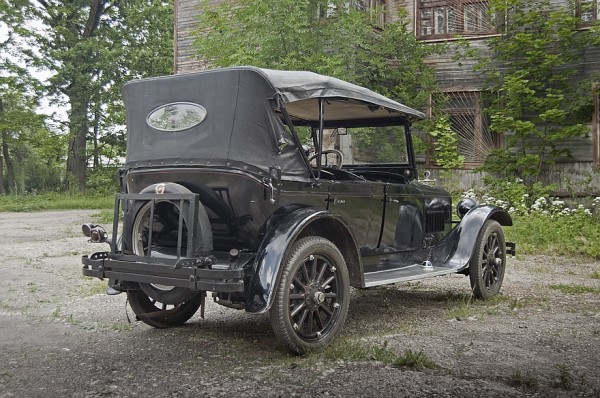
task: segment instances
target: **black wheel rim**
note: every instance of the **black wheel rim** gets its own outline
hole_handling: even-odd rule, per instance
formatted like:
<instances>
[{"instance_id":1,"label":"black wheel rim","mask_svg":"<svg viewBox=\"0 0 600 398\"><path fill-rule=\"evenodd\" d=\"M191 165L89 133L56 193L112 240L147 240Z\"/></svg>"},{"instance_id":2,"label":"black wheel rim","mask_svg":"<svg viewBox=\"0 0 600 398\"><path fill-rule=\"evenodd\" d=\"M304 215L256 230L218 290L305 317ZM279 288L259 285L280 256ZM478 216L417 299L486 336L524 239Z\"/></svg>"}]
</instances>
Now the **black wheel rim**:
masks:
<instances>
[{"instance_id":1,"label":"black wheel rim","mask_svg":"<svg viewBox=\"0 0 600 398\"><path fill-rule=\"evenodd\" d=\"M304 259L296 271L290 285L289 306L291 323L296 334L305 341L317 341L325 337L333 328L338 317L341 304L342 296L339 271L331 260L319 255L310 255Z\"/></svg>"},{"instance_id":2,"label":"black wheel rim","mask_svg":"<svg viewBox=\"0 0 600 398\"><path fill-rule=\"evenodd\" d=\"M502 249L499 237L497 233L491 233L488 237L483 250L481 262L482 272L482 280L483 284L487 290L493 289L499 282L504 261Z\"/></svg>"}]
</instances>

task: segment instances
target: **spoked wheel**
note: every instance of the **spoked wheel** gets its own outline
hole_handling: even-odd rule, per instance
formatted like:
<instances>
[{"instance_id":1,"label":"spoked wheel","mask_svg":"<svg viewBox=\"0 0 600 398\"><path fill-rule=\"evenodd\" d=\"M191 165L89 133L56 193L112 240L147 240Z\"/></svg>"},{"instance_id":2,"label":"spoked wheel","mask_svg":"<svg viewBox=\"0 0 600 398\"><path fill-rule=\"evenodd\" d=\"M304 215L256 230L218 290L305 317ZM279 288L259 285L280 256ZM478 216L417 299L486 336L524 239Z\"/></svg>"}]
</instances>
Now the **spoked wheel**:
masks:
<instances>
[{"instance_id":1,"label":"spoked wheel","mask_svg":"<svg viewBox=\"0 0 600 398\"><path fill-rule=\"evenodd\" d=\"M499 223L493 220L487 220L483 226L478 236L474 252L469 267L469 273L471 286L474 296L480 299L488 299L499 293L503 281L506 264L506 248L504 234L502 229Z\"/></svg>"},{"instance_id":2,"label":"spoked wheel","mask_svg":"<svg viewBox=\"0 0 600 398\"><path fill-rule=\"evenodd\" d=\"M307 237L296 242L292 248L283 265L283 273L276 291L275 301L270 310L270 318L273 329L278 339L292 352L302 354L309 350L322 348L331 342L340 332L346 319L349 303L349 276L344 258L334 244L328 240L320 237Z\"/></svg>"},{"instance_id":3,"label":"spoked wheel","mask_svg":"<svg viewBox=\"0 0 600 398\"><path fill-rule=\"evenodd\" d=\"M202 294L198 293L189 299L183 302L175 304L170 304L162 303L150 297L142 290L128 290L127 295L129 303L134 312L144 323L157 328L167 328L182 325L194 315L200 306L202 301Z\"/></svg>"}]
</instances>

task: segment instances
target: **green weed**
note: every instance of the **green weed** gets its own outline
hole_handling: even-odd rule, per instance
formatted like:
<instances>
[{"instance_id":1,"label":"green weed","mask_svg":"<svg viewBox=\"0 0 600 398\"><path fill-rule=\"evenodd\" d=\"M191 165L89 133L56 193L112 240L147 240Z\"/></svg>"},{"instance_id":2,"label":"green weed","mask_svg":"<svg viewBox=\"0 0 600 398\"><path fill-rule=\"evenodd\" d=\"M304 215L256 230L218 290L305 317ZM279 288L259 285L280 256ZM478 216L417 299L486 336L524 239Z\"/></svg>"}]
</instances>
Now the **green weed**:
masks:
<instances>
[{"instance_id":1,"label":"green weed","mask_svg":"<svg viewBox=\"0 0 600 398\"><path fill-rule=\"evenodd\" d=\"M438 367L436 363L430 359L421 351L417 352L407 349L402 356L397 357L392 363L393 366L400 367L407 367L419 369L425 368L434 369Z\"/></svg>"},{"instance_id":2,"label":"green weed","mask_svg":"<svg viewBox=\"0 0 600 398\"><path fill-rule=\"evenodd\" d=\"M554 366L559 371L557 378L554 383L554 387L563 389L564 390L572 390L574 387L575 377L571 369L568 365L564 364L558 364Z\"/></svg>"},{"instance_id":3,"label":"green weed","mask_svg":"<svg viewBox=\"0 0 600 398\"><path fill-rule=\"evenodd\" d=\"M591 275L590 277L593 279L600 279L600 271L594 271Z\"/></svg>"},{"instance_id":4,"label":"green weed","mask_svg":"<svg viewBox=\"0 0 600 398\"><path fill-rule=\"evenodd\" d=\"M110 329L116 331L120 332L125 331L129 331L133 330L133 325L128 323L113 323L110 325Z\"/></svg>"},{"instance_id":5,"label":"green weed","mask_svg":"<svg viewBox=\"0 0 600 398\"><path fill-rule=\"evenodd\" d=\"M81 321L75 318L73 314L69 314L69 315L66 319L67 323L74 326L81 324Z\"/></svg>"},{"instance_id":6,"label":"green weed","mask_svg":"<svg viewBox=\"0 0 600 398\"><path fill-rule=\"evenodd\" d=\"M426 368L434 368L438 367L435 363L428 358L422 351L414 352L408 348L402 355L398 355L388 348L387 341L382 344L377 344L369 345L359 342L339 339L321 352L311 354L327 361L376 361L397 367L407 367L419 369Z\"/></svg>"},{"instance_id":7,"label":"green weed","mask_svg":"<svg viewBox=\"0 0 600 398\"><path fill-rule=\"evenodd\" d=\"M0 372L0 384L9 384L7 383L11 380L12 376L10 373L6 372Z\"/></svg>"},{"instance_id":8,"label":"green weed","mask_svg":"<svg viewBox=\"0 0 600 398\"><path fill-rule=\"evenodd\" d=\"M59 318L60 316L61 307L59 306L57 306L54 311L50 314L50 318L54 320L55 319Z\"/></svg>"},{"instance_id":9,"label":"green weed","mask_svg":"<svg viewBox=\"0 0 600 398\"><path fill-rule=\"evenodd\" d=\"M538 380L532 375L530 371L524 373L520 371L516 371L511 377L511 384L516 387L522 387L530 389L534 389L538 387Z\"/></svg>"},{"instance_id":10,"label":"green weed","mask_svg":"<svg viewBox=\"0 0 600 398\"><path fill-rule=\"evenodd\" d=\"M38 291L38 287L35 282L29 282L27 285L27 291L32 294L37 292Z\"/></svg>"},{"instance_id":11,"label":"green weed","mask_svg":"<svg viewBox=\"0 0 600 398\"><path fill-rule=\"evenodd\" d=\"M567 284L557 284L555 285L550 285L550 288L568 294L582 294L589 293L600 294L600 289L598 288L583 285Z\"/></svg>"}]
</instances>

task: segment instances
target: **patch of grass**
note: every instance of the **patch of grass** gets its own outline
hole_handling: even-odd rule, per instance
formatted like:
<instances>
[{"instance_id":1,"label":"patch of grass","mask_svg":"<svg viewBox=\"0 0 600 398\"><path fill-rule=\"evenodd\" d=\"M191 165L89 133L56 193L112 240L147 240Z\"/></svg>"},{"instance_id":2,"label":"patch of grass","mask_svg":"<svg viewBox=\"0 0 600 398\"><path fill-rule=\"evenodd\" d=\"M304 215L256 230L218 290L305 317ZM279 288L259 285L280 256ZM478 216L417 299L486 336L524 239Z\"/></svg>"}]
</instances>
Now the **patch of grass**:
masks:
<instances>
[{"instance_id":1,"label":"patch of grass","mask_svg":"<svg viewBox=\"0 0 600 398\"><path fill-rule=\"evenodd\" d=\"M598 225L599 221L597 216L590 216L583 214L577 213L567 216L547 216L539 214L523 215L513 215L513 226L505 229L507 240L517 242L517 249L519 254L542 254L575 256L580 255L600 259L600 229Z\"/></svg>"},{"instance_id":2,"label":"patch of grass","mask_svg":"<svg viewBox=\"0 0 600 398\"><path fill-rule=\"evenodd\" d=\"M417 352L407 349L402 356L398 356L392 363L393 366L400 367L408 367L418 369L428 368L429 369L434 369L438 367L436 363L430 359L421 351Z\"/></svg>"},{"instance_id":3,"label":"patch of grass","mask_svg":"<svg viewBox=\"0 0 600 398\"><path fill-rule=\"evenodd\" d=\"M595 271L590 275L591 279L600 279L600 271Z\"/></svg>"},{"instance_id":4,"label":"patch of grass","mask_svg":"<svg viewBox=\"0 0 600 398\"><path fill-rule=\"evenodd\" d=\"M0 384L8 384L12 377L13 376L9 373L4 371L2 372L0 372Z\"/></svg>"},{"instance_id":5,"label":"patch of grass","mask_svg":"<svg viewBox=\"0 0 600 398\"><path fill-rule=\"evenodd\" d=\"M83 297L87 297L105 293L107 285L105 281L95 280L90 284L90 285L85 288L81 290L81 294Z\"/></svg>"},{"instance_id":6,"label":"patch of grass","mask_svg":"<svg viewBox=\"0 0 600 398\"><path fill-rule=\"evenodd\" d=\"M316 354L323 359L329 361L335 361L339 360L348 361L360 361L369 359L369 347L359 342L353 341L349 341L345 339L338 339L328 346L322 351Z\"/></svg>"},{"instance_id":7,"label":"patch of grass","mask_svg":"<svg viewBox=\"0 0 600 398\"><path fill-rule=\"evenodd\" d=\"M29 282L27 285L27 291L32 294L38 291L38 287L35 282Z\"/></svg>"},{"instance_id":8,"label":"patch of grass","mask_svg":"<svg viewBox=\"0 0 600 398\"><path fill-rule=\"evenodd\" d=\"M114 213L114 209L110 208L111 209L103 209L99 212L92 215L94 222L101 224L112 224L113 222Z\"/></svg>"},{"instance_id":9,"label":"patch of grass","mask_svg":"<svg viewBox=\"0 0 600 398\"><path fill-rule=\"evenodd\" d=\"M69 314L69 315L66 319L67 323L74 326L81 324L81 321L75 318L73 314Z\"/></svg>"},{"instance_id":10,"label":"patch of grass","mask_svg":"<svg viewBox=\"0 0 600 398\"><path fill-rule=\"evenodd\" d=\"M76 194L46 193L47 194L5 195L0 196L0 212L24 212L46 210L90 209L109 209L113 207L114 203L114 195L92 195Z\"/></svg>"},{"instance_id":11,"label":"patch of grass","mask_svg":"<svg viewBox=\"0 0 600 398\"><path fill-rule=\"evenodd\" d=\"M447 317L450 319L456 318L457 319L469 318L475 315L475 311L473 307L473 296L463 296L460 300L451 302L451 306L447 313Z\"/></svg>"},{"instance_id":12,"label":"patch of grass","mask_svg":"<svg viewBox=\"0 0 600 398\"><path fill-rule=\"evenodd\" d=\"M551 289L560 291L560 292L568 294L582 294L589 293L600 294L600 289L598 288L583 285L569 284L557 284L555 285L550 285Z\"/></svg>"},{"instance_id":13,"label":"patch of grass","mask_svg":"<svg viewBox=\"0 0 600 398\"><path fill-rule=\"evenodd\" d=\"M532 375L530 371L527 371L524 373L518 370L511 377L511 384L516 387L526 388L531 389L536 389L538 386L538 380Z\"/></svg>"},{"instance_id":14,"label":"patch of grass","mask_svg":"<svg viewBox=\"0 0 600 398\"><path fill-rule=\"evenodd\" d=\"M59 318L60 316L61 307L59 306L57 306L54 311L50 314L50 318L54 320L55 319Z\"/></svg>"},{"instance_id":15,"label":"patch of grass","mask_svg":"<svg viewBox=\"0 0 600 398\"><path fill-rule=\"evenodd\" d=\"M110 325L110 329L116 331L120 332L125 331L129 331L133 330L133 325L128 323L113 323Z\"/></svg>"},{"instance_id":16,"label":"patch of grass","mask_svg":"<svg viewBox=\"0 0 600 398\"><path fill-rule=\"evenodd\" d=\"M342 339L335 342L320 352L310 354L327 361L348 361L352 362L365 361L375 361L390 365L397 367L408 367L418 369L429 368L431 369L439 367L421 351L415 352L409 349L405 350L402 355L398 355L388 348L387 340L381 345L377 344L369 345L360 342L344 340Z\"/></svg>"},{"instance_id":17,"label":"patch of grass","mask_svg":"<svg viewBox=\"0 0 600 398\"><path fill-rule=\"evenodd\" d=\"M569 366L565 364L558 364L554 366L559 372L557 377L554 383L554 387L559 388L565 390L571 390L574 388L575 380L575 376Z\"/></svg>"}]
</instances>

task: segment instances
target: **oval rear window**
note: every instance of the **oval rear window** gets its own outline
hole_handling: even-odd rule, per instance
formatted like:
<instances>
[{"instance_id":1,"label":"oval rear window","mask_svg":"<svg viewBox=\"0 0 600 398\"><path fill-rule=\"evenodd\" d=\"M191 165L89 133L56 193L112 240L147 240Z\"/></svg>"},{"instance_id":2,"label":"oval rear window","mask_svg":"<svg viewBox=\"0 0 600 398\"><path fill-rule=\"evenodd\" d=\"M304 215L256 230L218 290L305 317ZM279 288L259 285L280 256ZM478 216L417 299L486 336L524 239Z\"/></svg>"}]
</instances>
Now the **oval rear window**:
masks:
<instances>
[{"instance_id":1,"label":"oval rear window","mask_svg":"<svg viewBox=\"0 0 600 398\"><path fill-rule=\"evenodd\" d=\"M168 132L176 132L186 130L198 125L206 118L207 112L205 108L198 104L187 102L174 102L158 107L148 114L146 121L149 126L155 129Z\"/></svg>"}]
</instances>

